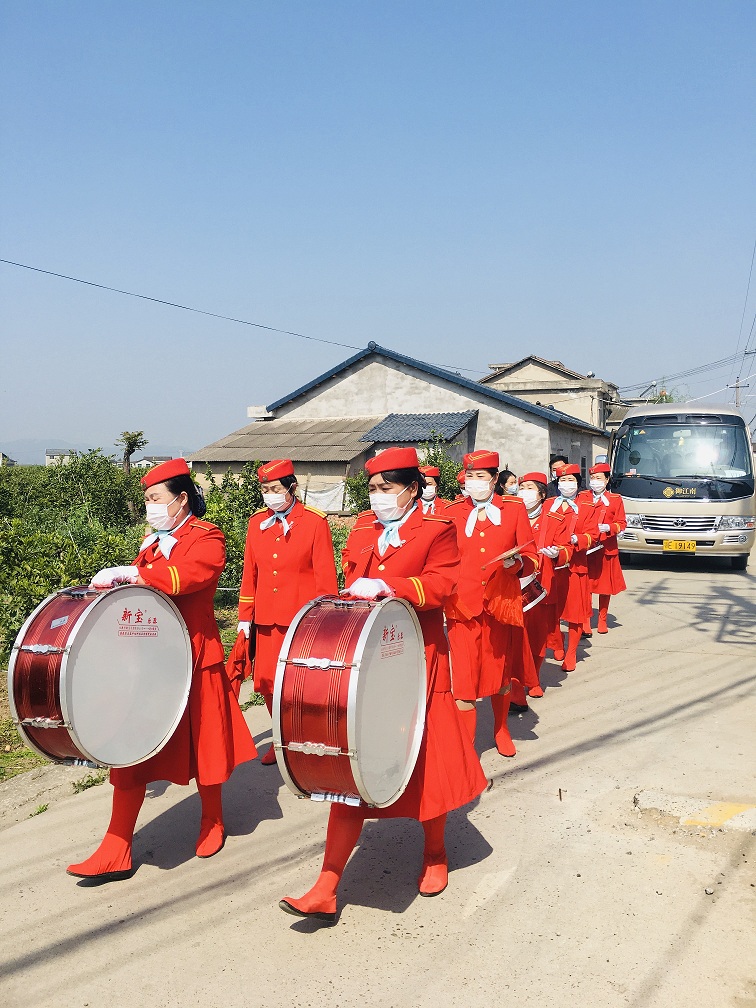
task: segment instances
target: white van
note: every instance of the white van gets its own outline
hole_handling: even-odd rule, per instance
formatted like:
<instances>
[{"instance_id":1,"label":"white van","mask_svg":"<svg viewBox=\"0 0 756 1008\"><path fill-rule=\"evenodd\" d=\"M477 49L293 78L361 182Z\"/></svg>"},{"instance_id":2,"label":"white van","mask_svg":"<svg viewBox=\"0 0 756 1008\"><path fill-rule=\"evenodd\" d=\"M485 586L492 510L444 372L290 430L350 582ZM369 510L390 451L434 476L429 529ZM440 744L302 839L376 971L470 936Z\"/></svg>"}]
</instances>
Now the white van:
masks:
<instances>
[{"instance_id":1,"label":"white van","mask_svg":"<svg viewBox=\"0 0 756 1008\"><path fill-rule=\"evenodd\" d=\"M623 496L629 526L617 539L622 554L678 554L730 557L733 568L745 570L756 535L756 502L754 496L754 464L749 431L742 413L732 406L702 406L697 403L650 404L630 410L612 439L610 453L612 470L610 488Z\"/></svg>"}]
</instances>

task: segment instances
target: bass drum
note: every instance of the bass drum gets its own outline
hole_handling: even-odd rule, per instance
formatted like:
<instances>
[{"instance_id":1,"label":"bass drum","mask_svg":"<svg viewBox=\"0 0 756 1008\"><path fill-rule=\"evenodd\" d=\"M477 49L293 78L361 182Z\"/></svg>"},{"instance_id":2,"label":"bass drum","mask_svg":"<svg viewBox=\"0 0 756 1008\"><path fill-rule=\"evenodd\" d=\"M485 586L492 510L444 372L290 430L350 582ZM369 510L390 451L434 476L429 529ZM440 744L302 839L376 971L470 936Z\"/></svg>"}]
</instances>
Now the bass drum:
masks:
<instances>
[{"instance_id":1,"label":"bass drum","mask_svg":"<svg viewBox=\"0 0 756 1008\"><path fill-rule=\"evenodd\" d=\"M27 619L13 646L9 666L9 698L14 721L25 743L48 759L61 763L121 767L138 764L161 750L176 729L186 706L192 677L191 643L183 618L173 602L160 591L146 586L125 585L106 590L79 588L64 589L47 598Z\"/></svg>"},{"instance_id":2,"label":"bass drum","mask_svg":"<svg viewBox=\"0 0 756 1008\"><path fill-rule=\"evenodd\" d=\"M424 644L418 618L408 602L393 598L374 602L325 597L312 601L300 610L286 634L277 666L273 702L273 737L278 764L286 784L297 796L381 808L391 805L404 792L415 766L424 730L426 699L426 670Z\"/></svg>"}]
</instances>

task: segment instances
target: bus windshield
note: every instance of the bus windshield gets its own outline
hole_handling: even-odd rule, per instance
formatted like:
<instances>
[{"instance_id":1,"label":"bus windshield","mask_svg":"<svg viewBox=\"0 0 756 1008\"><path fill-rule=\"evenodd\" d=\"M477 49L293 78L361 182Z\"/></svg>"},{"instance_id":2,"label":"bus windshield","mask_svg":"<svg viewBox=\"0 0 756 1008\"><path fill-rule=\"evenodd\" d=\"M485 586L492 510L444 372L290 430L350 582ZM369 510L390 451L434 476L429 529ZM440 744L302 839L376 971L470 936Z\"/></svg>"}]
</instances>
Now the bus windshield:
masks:
<instances>
[{"instance_id":1,"label":"bus windshield","mask_svg":"<svg viewBox=\"0 0 756 1008\"><path fill-rule=\"evenodd\" d=\"M648 417L639 422L631 421L621 427L616 438L612 471L614 487L625 496L651 498L673 496L683 498L720 500L741 498L753 494L753 476L750 445L745 427L735 423L681 424L678 417L670 418L670 423L659 417L650 422Z\"/></svg>"}]
</instances>

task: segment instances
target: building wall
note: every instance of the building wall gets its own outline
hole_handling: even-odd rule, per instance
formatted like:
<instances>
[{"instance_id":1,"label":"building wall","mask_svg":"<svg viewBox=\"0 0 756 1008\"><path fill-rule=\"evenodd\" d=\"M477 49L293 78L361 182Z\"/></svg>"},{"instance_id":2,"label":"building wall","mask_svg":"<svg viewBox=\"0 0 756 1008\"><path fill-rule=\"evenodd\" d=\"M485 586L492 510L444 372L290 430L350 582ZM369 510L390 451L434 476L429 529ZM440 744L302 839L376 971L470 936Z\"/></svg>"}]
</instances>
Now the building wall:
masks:
<instances>
[{"instance_id":1,"label":"building wall","mask_svg":"<svg viewBox=\"0 0 756 1008\"><path fill-rule=\"evenodd\" d=\"M385 360L373 360L365 364L359 362L352 368L303 395L290 405L275 410L278 418L315 418L356 414L458 412L470 409L478 409L478 420L474 448L486 447L499 452L502 466L507 465L516 472L548 465L552 439L551 426L547 420L504 406L495 405L482 394L478 397L473 390L461 390L439 378L417 372L408 366ZM589 455L591 437L585 434ZM567 439L570 432L565 428Z\"/></svg>"}]
</instances>

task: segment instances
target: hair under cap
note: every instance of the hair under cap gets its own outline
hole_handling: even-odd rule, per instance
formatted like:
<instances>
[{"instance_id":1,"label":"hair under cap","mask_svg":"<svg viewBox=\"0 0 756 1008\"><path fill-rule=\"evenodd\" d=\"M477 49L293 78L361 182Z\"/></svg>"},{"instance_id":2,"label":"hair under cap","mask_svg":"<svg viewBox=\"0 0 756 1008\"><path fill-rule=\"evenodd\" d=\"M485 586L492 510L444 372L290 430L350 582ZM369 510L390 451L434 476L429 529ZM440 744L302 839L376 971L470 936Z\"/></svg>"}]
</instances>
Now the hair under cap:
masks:
<instances>
[{"instance_id":1,"label":"hair under cap","mask_svg":"<svg viewBox=\"0 0 756 1008\"><path fill-rule=\"evenodd\" d=\"M142 485L146 488L165 482L170 479L184 475L189 476L190 472L189 466L184 458L176 458L162 463L149 470L141 479Z\"/></svg>"}]
</instances>

